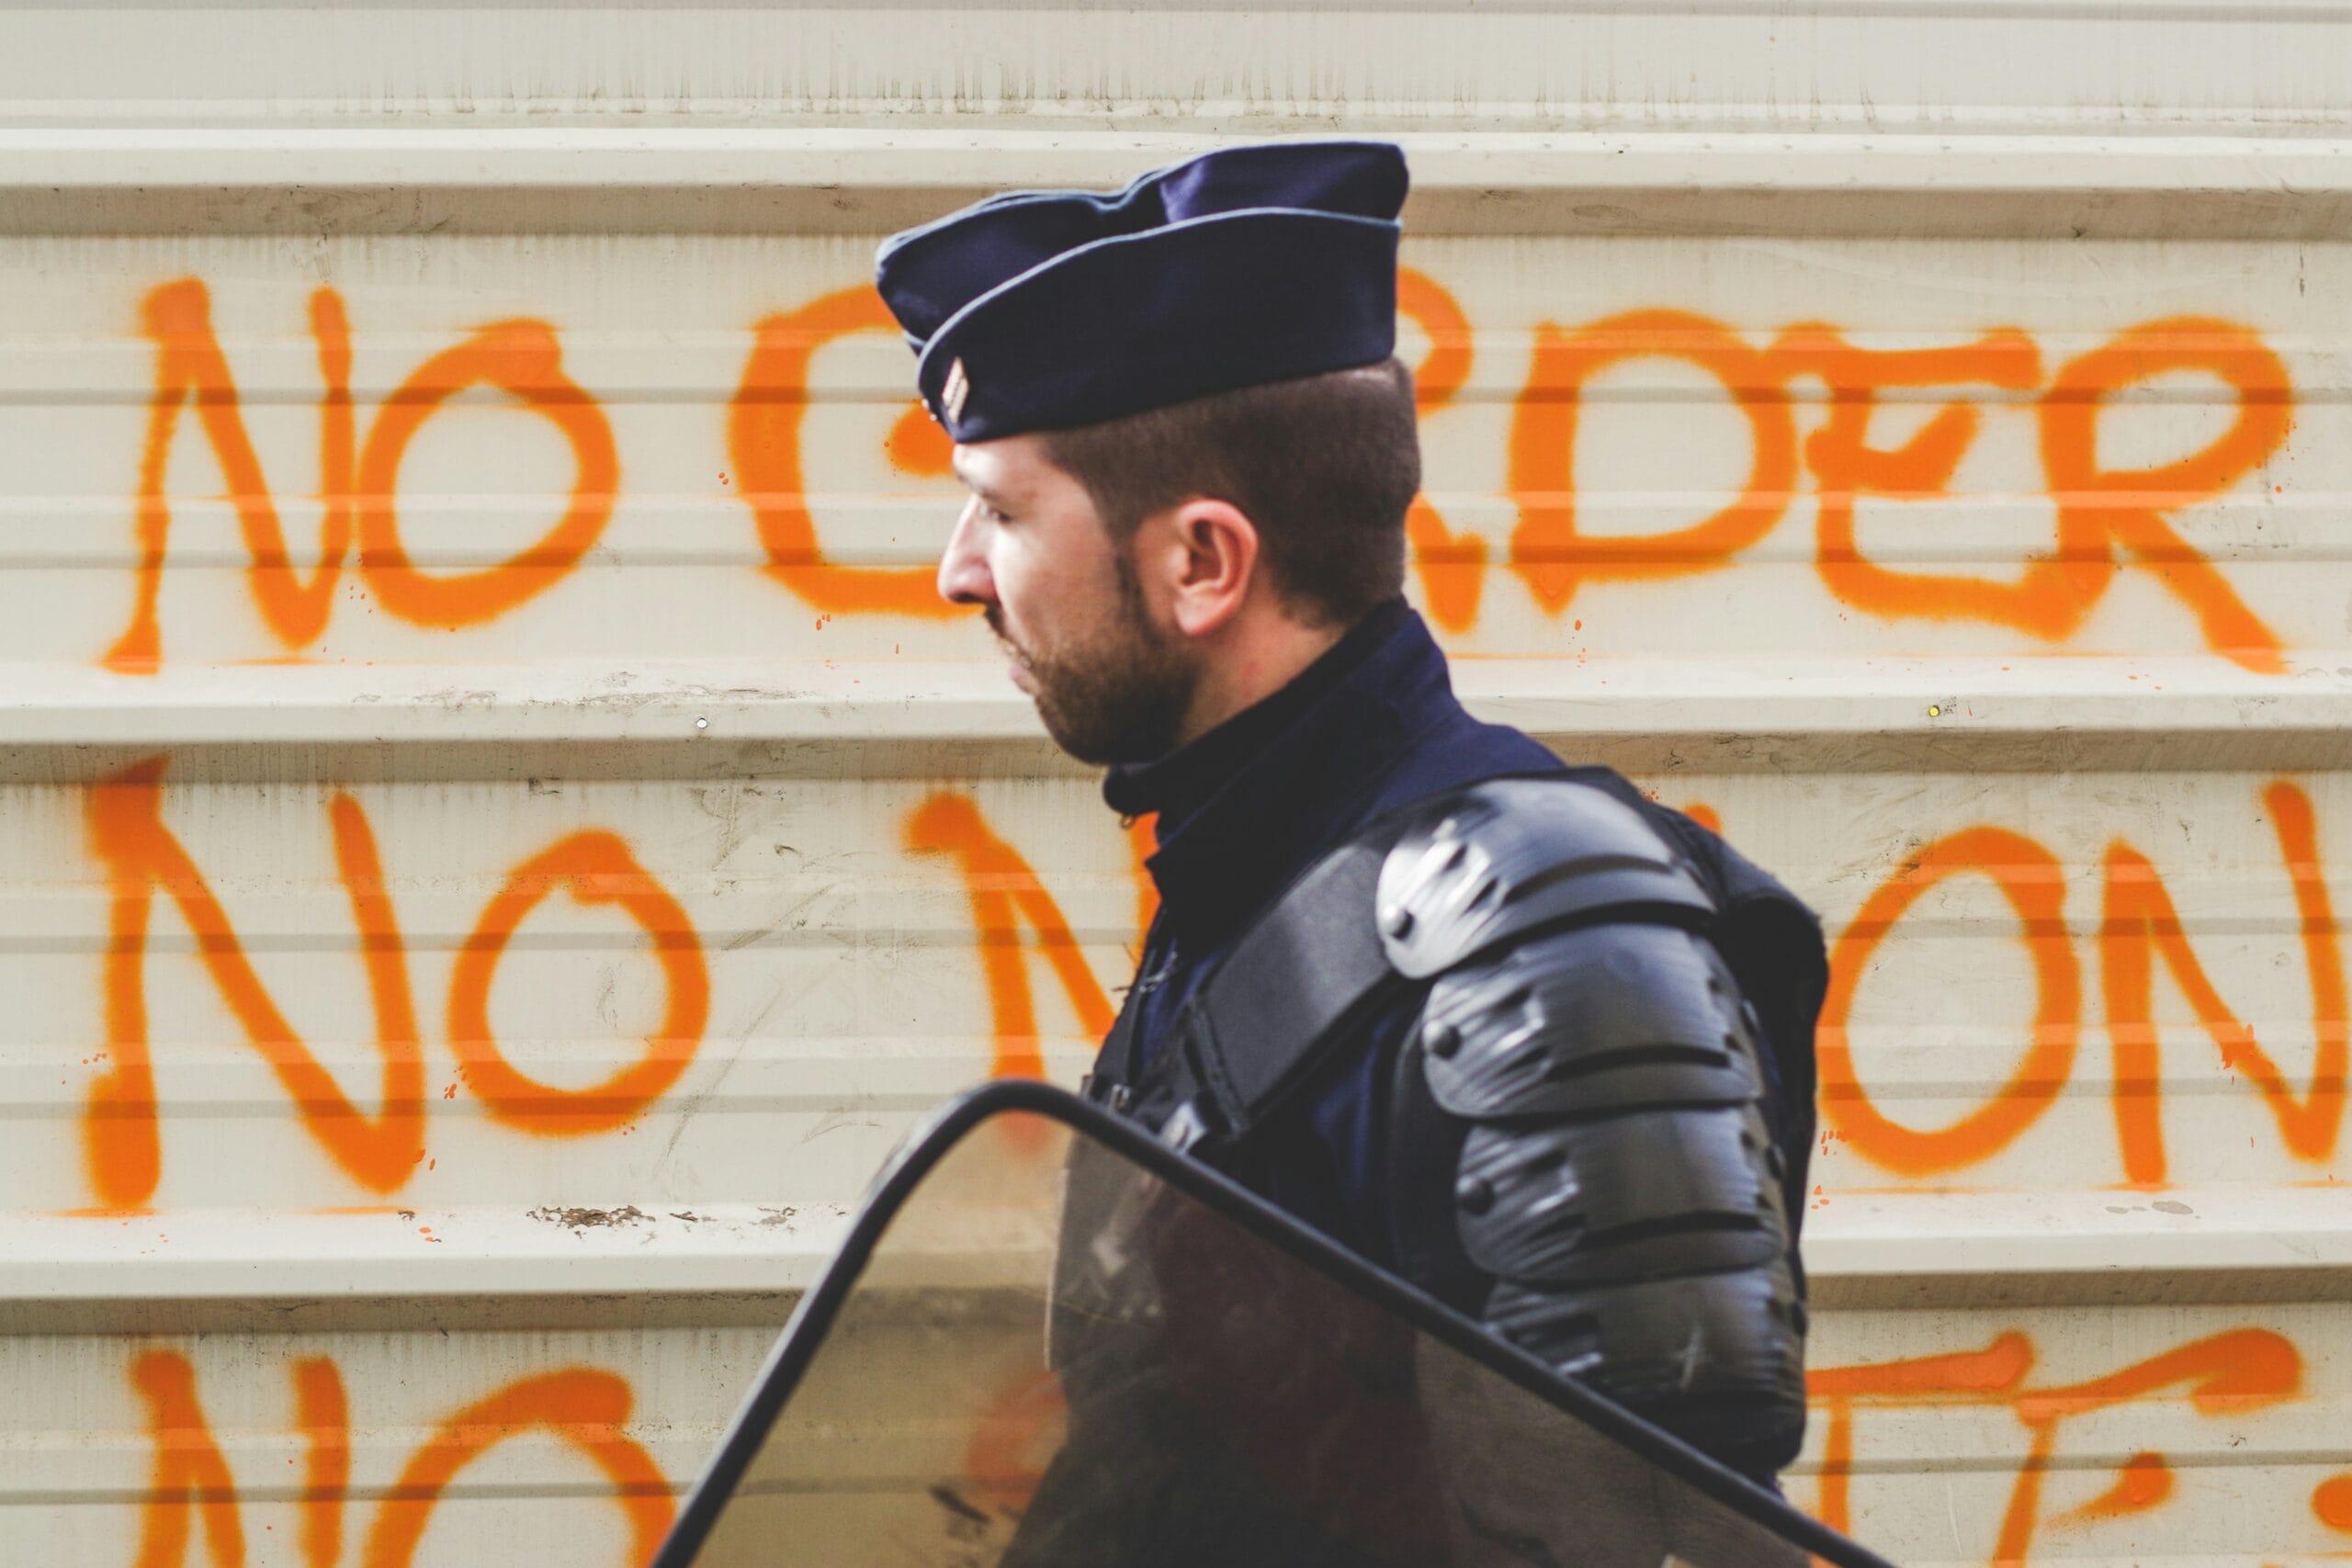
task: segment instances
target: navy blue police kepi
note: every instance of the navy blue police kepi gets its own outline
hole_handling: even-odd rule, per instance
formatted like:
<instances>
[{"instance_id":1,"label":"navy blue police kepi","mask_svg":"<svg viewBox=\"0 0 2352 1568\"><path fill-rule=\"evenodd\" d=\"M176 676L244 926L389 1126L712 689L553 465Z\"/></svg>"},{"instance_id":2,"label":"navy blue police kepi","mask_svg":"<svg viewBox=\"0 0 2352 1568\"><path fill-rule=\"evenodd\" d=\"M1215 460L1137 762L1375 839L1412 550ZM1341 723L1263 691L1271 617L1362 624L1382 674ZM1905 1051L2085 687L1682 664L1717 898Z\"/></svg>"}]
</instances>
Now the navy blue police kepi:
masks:
<instances>
[{"instance_id":1,"label":"navy blue police kepi","mask_svg":"<svg viewBox=\"0 0 2352 1568\"><path fill-rule=\"evenodd\" d=\"M1234 389L1381 362L1394 353L1398 216L1408 184L1403 154L1394 144L1356 141L1290 141L1223 148L1144 175L1120 192L1027 191L995 197L885 242L876 257L876 287L917 350L921 398L959 444L1092 423Z\"/></svg>"}]
</instances>

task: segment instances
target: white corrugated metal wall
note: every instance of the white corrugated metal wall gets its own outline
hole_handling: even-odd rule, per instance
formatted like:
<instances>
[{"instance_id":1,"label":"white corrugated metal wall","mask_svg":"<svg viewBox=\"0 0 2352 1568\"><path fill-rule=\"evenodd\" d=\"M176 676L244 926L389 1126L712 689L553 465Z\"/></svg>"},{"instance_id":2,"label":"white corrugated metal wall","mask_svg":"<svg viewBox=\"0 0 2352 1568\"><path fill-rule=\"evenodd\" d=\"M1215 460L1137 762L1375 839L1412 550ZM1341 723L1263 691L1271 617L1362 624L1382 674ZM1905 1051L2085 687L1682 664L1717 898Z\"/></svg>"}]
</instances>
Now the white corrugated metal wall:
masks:
<instances>
[{"instance_id":1,"label":"white corrugated metal wall","mask_svg":"<svg viewBox=\"0 0 2352 1568\"><path fill-rule=\"evenodd\" d=\"M2352 9L2333 3L1507 5L907 6L7 5L0 8L0 1561L40 1564L620 1562L643 1551L877 1161L922 1107L988 1071L1080 1069L1146 913L1133 841L1043 740L974 626L938 612L927 581L956 495L865 277L877 235L1005 185L1108 184L1220 137L1342 130L1399 135L1415 160L1407 335L1421 368L1430 479L1414 580L1475 705L1714 817L1826 910L1838 951L1815 1205L1816 1421L1791 1494L1905 1562L2288 1563L2352 1551L2343 867L2351 864L2352 436Z\"/></svg>"}]
</instances>

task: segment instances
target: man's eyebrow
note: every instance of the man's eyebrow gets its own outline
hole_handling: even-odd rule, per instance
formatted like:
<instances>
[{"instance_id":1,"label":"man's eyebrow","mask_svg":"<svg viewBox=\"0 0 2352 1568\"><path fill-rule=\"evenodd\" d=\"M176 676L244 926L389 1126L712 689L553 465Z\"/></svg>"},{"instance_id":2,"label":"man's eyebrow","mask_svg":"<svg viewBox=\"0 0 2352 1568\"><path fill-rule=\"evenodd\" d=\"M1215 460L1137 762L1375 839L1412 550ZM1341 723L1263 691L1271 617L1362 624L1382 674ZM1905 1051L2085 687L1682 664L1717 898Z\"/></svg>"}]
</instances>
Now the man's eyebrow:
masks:
<instances>
[{"instance_id":1,"label":"man's eyebrow","mask_svg":"<svg viewBox=\"0 0 2352 1568\"><path fill-rule=\"evenodd\" d=\"M1002 491L984 482L975 479L958 460L951 459L951 466L957 479L974 494L993 506L1001 506L1005 498Z\"/></svg>"}]
</instances>

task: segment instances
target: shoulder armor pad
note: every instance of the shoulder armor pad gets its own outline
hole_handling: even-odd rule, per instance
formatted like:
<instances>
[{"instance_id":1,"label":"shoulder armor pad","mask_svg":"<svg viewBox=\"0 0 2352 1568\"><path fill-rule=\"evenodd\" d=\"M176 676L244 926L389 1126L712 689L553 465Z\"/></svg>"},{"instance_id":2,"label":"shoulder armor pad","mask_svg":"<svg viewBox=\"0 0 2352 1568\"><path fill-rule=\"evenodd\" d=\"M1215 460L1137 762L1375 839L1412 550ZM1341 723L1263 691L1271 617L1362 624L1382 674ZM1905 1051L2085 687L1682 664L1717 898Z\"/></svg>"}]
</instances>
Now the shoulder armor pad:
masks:
<instances>
[{"instance_id":1,"label":"shoulder armor pad","mask_svg":"<svg viewBox=\"0 0 2352 1568\"><path fill-rule=\"evenodd\" d=\"M1548 925L1647 905L1712 915L1715 906L1691 869L1631 806L1595 786L1565 780L1522 778L1488 781L1443 797L1421 813L1389 851L1377 879L1376 910L1382 939L1391 964L1410 979L1435 976L1504 941Z\"/></svg>"},{"instance_id":2,"label":"shoulder armor pad","mask_svg":"<svg viewBox=\"0 0 2352 1568\"><path fill-rule=\"evenodd\" d=\"M1440 1107L1473 1121L1527 1116L1577 1117L1646 1106L1743 1104L1762 1093L1756 1055L1762 1048L1733 976L1713 945L1696 933L1668 925L1615 922L1546 934L1448 971L1435 981L1422 1015L1420 1038L1428 1083Z\"/></svg>"}]
</instances>

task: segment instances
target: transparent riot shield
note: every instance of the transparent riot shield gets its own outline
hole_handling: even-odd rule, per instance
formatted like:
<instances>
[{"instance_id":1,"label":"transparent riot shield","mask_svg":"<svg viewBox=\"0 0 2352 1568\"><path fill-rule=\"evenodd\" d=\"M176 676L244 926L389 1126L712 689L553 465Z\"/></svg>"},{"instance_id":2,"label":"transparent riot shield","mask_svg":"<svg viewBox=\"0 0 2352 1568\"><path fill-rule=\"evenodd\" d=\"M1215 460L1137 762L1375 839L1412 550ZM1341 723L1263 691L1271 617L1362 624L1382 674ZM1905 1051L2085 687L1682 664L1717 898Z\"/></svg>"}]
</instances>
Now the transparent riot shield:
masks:
<instances>
[{"instance_id":1,"label":"transparent riot shield","mask_svg":"<svg viewBox=\"0 0 2352 1568\"><path fill-rule=\"evenodd\" d=\"M975 1092L945 1110L882 1177L841 1255L805 1299L657 1560L656 1568L1802 1568L1809 1562L1885 1568L1876 1557L1118 1121L1045 1085L1003 1082Z\"/></svg>"}]
</instances>

